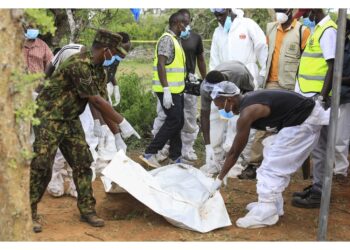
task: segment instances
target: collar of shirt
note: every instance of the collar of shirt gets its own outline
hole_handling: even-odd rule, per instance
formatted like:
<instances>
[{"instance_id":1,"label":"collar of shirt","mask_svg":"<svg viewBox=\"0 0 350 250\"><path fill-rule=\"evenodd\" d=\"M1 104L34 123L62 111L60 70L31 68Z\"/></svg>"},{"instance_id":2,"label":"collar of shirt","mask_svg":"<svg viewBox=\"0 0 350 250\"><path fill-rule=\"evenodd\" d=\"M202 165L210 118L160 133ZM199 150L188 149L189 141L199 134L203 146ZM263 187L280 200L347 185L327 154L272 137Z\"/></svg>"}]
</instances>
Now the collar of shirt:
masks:
<instances>
[{"instance_id":1,"label":"collar of shirt","mask_svg":"<svg viewBox=\"0 0 350 250\"><path fill-rule=\"evenodd\" d=\"M331 19L329 15L326 16L316 25L321 26L322 26Z\"/></svg>"},{"instance_id":2,"label":"collar of shirt","mask_svg":"<svg viewBox=\"0 0 350 250\"><path fill-rule=\"evenodd\" d=\"M297 20L298 19L294 19L290 25L291 26L287 27L284 31L282 28L282 26L280 23L278 26L278 30L283 31L281 32L286 32L295 27Z\"/></svg>"},{"instance_id":3,"label":"collar of shirt","mask_svg":"<svg viewBox=\"0 0 350 250\"><path fill-rule=\"evenodd\" d=\"M37 37L34 41L35 42L30 41L26 39L25 42L24 47L31 48L35 47L39 47L40 46L40 42Z\"/></svg>"}]
</instances>

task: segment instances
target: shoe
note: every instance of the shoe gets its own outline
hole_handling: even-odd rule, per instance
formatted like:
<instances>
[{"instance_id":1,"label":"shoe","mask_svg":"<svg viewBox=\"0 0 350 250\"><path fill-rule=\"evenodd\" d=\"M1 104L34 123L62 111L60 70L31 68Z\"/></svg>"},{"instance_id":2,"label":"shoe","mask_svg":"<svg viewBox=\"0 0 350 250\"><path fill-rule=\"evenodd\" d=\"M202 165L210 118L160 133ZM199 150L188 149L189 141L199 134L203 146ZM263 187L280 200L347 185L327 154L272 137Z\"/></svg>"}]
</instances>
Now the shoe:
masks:
<instances>
[{"instance_id":1,"label":"shoe","mask_svg":"<svg viewBox=\"0 0 350 250\"><path fill-rule=\"evenodd\" d=\"M320 208L321 198L322 193L311 188L307 196L305 197L299 197L297 196L293 197L292 201L292 205L296 207L303 208Z\"/></svg>"},{"instance_id":2,"label":"shoe","mask_svg":"<svg viewBox=\"0 0 350 250\"><path fill-rule=\"evenodd\" d=\"M85 222L86 222L92 226L95 227L103 227L104 225L104 220L98 217L95 213L90 213L92 214L81 215L80 217L80 221Z\"/></svg>"},{"instance_id":3,"label":"shoe","mask_svg":"<svg viewBox=\"0 0 350 250\"><path fill-rule=\"evenodd\" d=\"M191 162L187 160L180 156L181 157L179 157L175 160L169 159L169 164L182 164L193 165L193 162Z\"/></svg>"},{"instance_id":4,"label":"shoe","mask_svg":"<svg viewBox=\"0 0 350 250\"><path fill-rule=\"evenodd\" d=\"M247 216L240 218L236 221L236 223L237 227L244 228L259 228L273 225L277 223L279 219L279 217L275 203L259 202L245 215Z\"/></svg>"},{"instance_id":5,"label":"shoe","mask_svg":"<svg viewBox=\"0 0 350 250\"><path fill-rule=\"evenodd\" d=\"M144 154L138 157L148 166L153 168L157 168L161 167L161 166L156 158L156 155L154 154Z\"/></svg>"},{"instance_id":6,"label":"shoe","mask_svg":"<svg viewBox=\"0 0 350 250\"><path fill-rule=\"evenodd\" d=\"M284 201L282 196L280 196L280 197L275 203L277 209L277 213L279 216L283 216L284 214L283 205L284 207ZM251 211L257 204L258 206L258 202L253 202L249 203L246 207L246 210L249 211Z\"/></svg>"},{"instance_id":7,"label":"shoe","mask_svg":"<svg viewBox=\"0 0 350 250\"><path fill-rule=\"evenodd\" d=\"M294 192L292 195L292 197L295 197L306 198L309 194L311 190L313 185L311 185L307 186L307 187L302 190L304 191L298 192Z\"/></svg>"},{"instance_id":8,"label":"shoe","mask_svg":"<svg viewBox=\"0 0 350 250\"><path fill-rule=\"evenodd\" d=\"M168 158L169 154L169 148L170 146L166 144L163 148L164 149L159 150L157 154L156 153L156 158L158 162L162 162Z\"/></svg>"},{"instance_id":9,"label":"shoe","mask_svg":"<svg viewBox=\"0 0 350 250\"><path fill-rule=\"evenodd\" d=\"M189 151L182 155L182 157L186 160L190 161L194 161L198 160L198 158L194 151Z\"/></svg>"},{"instance_id":10,"label":"shoe","mask_svg":"<svg viewBox=\"0 0 350 250\"><path fill-rule=\"evenodd\" d=\"M240 179L246 179L255 180L256 178L256 171L257 167L254 165L249 164L246 168L246 169L243 170L241 174L237 176Z\"/></svg>"},{"instance_id":11,"label":"shoe","mask_svg":"<svg viewBox=\"0 0 350 250\"><path fill-rule=\"evenodd\" d=\"M42 225L40 223L38 218L34 219L32 219L33 231L36 233L42 232Z\"/></svg>"}]
</instances>

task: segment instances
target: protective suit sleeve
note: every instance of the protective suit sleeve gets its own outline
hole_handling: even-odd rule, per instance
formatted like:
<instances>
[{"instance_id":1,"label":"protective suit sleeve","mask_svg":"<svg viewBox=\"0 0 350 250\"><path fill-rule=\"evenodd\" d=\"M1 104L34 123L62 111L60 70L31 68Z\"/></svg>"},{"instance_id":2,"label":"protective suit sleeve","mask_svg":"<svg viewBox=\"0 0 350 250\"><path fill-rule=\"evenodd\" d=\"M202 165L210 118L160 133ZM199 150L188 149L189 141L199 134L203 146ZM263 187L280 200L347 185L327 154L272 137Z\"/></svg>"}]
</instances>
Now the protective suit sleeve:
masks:
<instances>
[{"instance_id":1,"label":"protective suit sleeve","mask_svg":"<svg viewBox=\"0 0 350 250\"><path fill-rule=\"evenodd\" d=\"M215 69L220 63L219 53L220 54L218 43L219 41L219 35L217 29L214 32L211 47L210 54L209 69L210 71Z\"/></svg>"}]
</instances>

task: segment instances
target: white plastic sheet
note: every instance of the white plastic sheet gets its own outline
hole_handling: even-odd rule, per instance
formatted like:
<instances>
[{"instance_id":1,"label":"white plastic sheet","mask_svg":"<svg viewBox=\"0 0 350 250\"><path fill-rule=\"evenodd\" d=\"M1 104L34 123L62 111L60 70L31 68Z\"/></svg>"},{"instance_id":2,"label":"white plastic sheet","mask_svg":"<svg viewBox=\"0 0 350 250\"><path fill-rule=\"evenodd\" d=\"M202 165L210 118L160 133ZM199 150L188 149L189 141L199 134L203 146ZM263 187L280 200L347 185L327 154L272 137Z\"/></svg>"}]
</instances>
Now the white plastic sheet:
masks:
<instances>
[{"instance_id":1,"label":"white plastic sheet","mask_svg":"<svg viewBox=\"0 0 350 250\"><path fill-rule=\"evenodd\" d=\"M179 227L204 233L219 228L232 225L229 217L221 194L218 191L212 198L207 199L208 190L214 180L206 176L199 170L189 165L175 164L156 169L148 173L142 166L128 158L123 151L119 151L112 160L110 164L102 171L102 174L113 182L117 184L141 202L157 213L163 216L172 224Z\"/></svg>"}]
</instances>

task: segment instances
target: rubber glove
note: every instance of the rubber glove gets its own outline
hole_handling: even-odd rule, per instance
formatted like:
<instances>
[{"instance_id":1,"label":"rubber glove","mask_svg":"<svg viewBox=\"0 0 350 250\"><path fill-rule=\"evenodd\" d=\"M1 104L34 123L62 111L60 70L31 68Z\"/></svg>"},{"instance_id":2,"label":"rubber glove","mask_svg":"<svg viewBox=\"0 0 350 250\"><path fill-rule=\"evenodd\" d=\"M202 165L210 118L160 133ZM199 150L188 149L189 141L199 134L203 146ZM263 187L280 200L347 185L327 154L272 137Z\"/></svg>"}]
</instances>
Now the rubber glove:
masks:
<instances>
[{"instance_id":1,"label":"rubber glove","mask_svg":"<svg viewBox=\"0 0 350 250\"><path fill-rule=\"evenodd\" d=\"M112 106L112 101L111 96L112 96L114 91L114 87L112 83L110 82L108 83L107 84L107 92L109 101Z\"/></svg>"},{"instance_id":2,"label":"rubber glove","mask_svg":"<svg viewBox=\"0 0 350 250\"><path fill-rule=\"evenodd\" d=\"M107 145L108 137L108 133L109 127L106 125L102 125L101 128L101 135L102 136L98 137L98 148L105 148Z\"/></svg>"},{"instance_id":3,"label":"rubber glove","mask_svg":"<svg viewBox=\"0 0 350 250\"><path fill-rule=\"evenodd\" d=\"M119 125L119 127L121 131L121 135L122 135L124 139L126 139L133 135L134 135L139 139L141 139L140 135L137 132L130 124L125 118L124 118L122 122Z\"/></svg>"},{"instance_id":4,"label":"rubber glove","mask_svg":"<svg viewBox=\"0 0 350 250\"><path fill-rule=\"evenodd\" d=\"M164 90L163 99L163 105L166 109L170 109L170 108L173 104L174 106L171 93L169 87L164 87L163 90Z\"/></svg>"},{"instance_id":5,"label":"rubber glove","mask_svg":"<svg viewBox=\"0 0 350 250\"><path fill-rule=\"evenodd\" d=\"M121 150L123 150L126 154L127 146L123 140L120 133L116 133L118 134L115 134L115 144L118 151Z\"/></svg>"},{"instance_id":6,"label":"rubber glove","mask_svg":"<svg viewBox=\"0 0 350 250\"><path fill-rule=\"evenodd\" d=\"M220 188L222 184L222 180L220 180L217 176L215 180L212 184L209 190L210 195L209 196L209 197L213 197L215 195L216 191L218 191Z\"/></svg>"},{"instance_id":7,"label":"rubber glove","mask_svg":"<svg viewBox=\"0 0 350 250\"><path fill-rule=\"evenodd\" d=\"M99 118L98 120L97 118L95 121L94 119L94 123L93 132L94 136L99 137L97 138L101 138L103 135L102 128L100 122Z\"/></svg>"},{"instance_id":8,"label":"rubber glove","mask_svg":"<svg viewBox=\"0 0 350 250\"><path fill-rule=\"evenodd\" d=\"M113 91L114 97L115 99L115 103L114 101L113 106L117 106L120 102L121 97L120 94L119 90L119 86L115 85L117 86L114 86Z\"/></svg>"},{"instance_id":9,"label":"rubber glove","mask_svg":"<svg viewBox=\"0 0 350 250\"><path fill-rule=\"evenodd\" d=\"M209 167L215 165L215 156L214 151L211 145L209 144L207 145L205 145L206 153L206 165Z\"/></svg>"}]
</instances>

